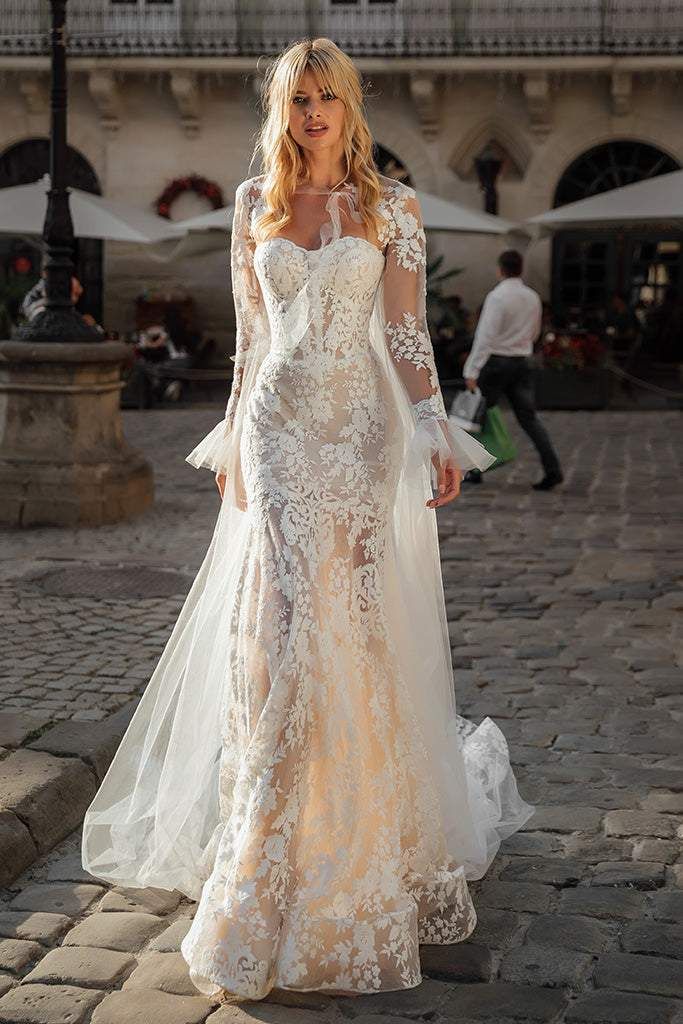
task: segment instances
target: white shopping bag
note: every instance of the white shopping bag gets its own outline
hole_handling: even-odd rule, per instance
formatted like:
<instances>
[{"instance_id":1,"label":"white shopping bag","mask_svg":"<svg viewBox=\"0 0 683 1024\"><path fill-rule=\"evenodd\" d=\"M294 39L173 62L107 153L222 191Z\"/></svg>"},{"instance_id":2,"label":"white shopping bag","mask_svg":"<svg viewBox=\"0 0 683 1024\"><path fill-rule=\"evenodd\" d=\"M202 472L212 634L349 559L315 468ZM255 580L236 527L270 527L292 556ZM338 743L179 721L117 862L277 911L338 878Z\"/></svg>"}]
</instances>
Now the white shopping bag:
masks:
<instances>
[{"instance_id":1,"label":"white shopping bag","mask_svg":"<svg viewBox=\"0 0 683 1024\"><path fill-rule=\"evenodd\" d=\"M475 434L481 432L486 414L486 402L480 390L476 388L473 392L467 389L459 391L452 403L448 417L469 433Z\"/></svg>"}]
</instances>

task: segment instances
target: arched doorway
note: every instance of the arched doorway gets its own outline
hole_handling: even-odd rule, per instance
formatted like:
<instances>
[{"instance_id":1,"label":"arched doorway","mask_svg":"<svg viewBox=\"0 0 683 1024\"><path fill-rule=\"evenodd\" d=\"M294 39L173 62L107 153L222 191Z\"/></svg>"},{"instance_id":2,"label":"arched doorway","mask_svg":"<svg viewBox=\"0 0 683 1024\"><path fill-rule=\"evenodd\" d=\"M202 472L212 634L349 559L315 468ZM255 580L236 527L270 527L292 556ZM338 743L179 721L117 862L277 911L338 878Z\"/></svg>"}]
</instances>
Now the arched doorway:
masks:
<instances>
[{"instance_id":1,"label":"arched doorway","mask_svg":"<svg viewBox=\"0 0 683 1024\"><path fill-rule=\"evenodd\" d=\"M49 171L49 139L33 138L16 143L0 154L0 188L32 183ZM38 279L40 272L40 249L19 237L0 235L0 277L4 291L11 296L26 283L26 291ZM76 239L74 257L76 273L85 289L77 308L82 312L88 312L100 323L102 318L102 241L93 239ZM102 194L96 173L85 157L72 147L68 147L67 185L96 194ZM18 275L24 280L19 282Z\"/></svg>"},{"instance_id":2,"label":"arched doorway","mask_svg":"<svg viewBox=\"0 0 683 1024\"><path fill-rule=\"evenodd\" d=\"M627 311L636 313L645 326L656 321L660 309L664 311L683 296L683 236L680 231L667 230L654 225L650 228L639 226L635 228L575 230L555 233L553 241L552 284L553 310L557 321L600 322L617 296L624 301ZM558 207L622 186L678 170L678 162L655 146L635 140L615 140L591 149L574 161L564 172L556 188L553 206ZM671 362L674 354L670 343L662 341L662 333L644 329L640 354L654 361Z\"/></svg>"},{"instance_id":3,"label":"arched doorway","mask_svg":"<svg viewBox=\"0 0 683 1024\"><path fill-rule=\"evenodd\" d=\"M413 188L413 183L410 175L407 169L400 159L393 153L385 147L378 143L373 143L373 156L378 169L383 174L387 176L398 180Z\"/></svg>"}]
</instances>

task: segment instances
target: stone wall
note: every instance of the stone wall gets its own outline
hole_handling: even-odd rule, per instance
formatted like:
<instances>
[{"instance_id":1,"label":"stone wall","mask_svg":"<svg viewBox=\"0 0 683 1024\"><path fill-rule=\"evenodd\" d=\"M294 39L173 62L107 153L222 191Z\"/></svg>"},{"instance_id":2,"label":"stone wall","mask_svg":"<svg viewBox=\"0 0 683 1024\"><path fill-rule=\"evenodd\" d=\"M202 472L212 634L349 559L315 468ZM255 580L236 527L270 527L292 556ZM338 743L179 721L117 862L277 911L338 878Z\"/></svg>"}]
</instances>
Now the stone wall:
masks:
<instances>
[{"instance_id":1,"label":"stone wall","mask_svg":"<svg viewBox=\"0 0 683 1024\"><path fill-rule=\"evenodd\" d=\"M619 94L614 78L599 70L555 72L546 79L515 72L509 60L499 73L440 73L426 104L416 102L409 75L378 70L368 72L368 111L374 138L404 162L416 187L481 209L482 199L473 170L473 157L493 138L510 155L509 167L499 183L500 215L519 222L550 207L558 180L570 162L592 146L613 139L630 138L650 143L683 163L683 150L676 74L663 71L629 75L627 92ZM93 165L105 194L148 208L170 179L194 171L219 183L228 201L238 183L249 174L249 161L259 121L254 84L248 72L197 73L197 91L192 116L177 103L164 68L128 70L127 62L119 60L109 104L94 93L88 74L76 69L71 74L69 140ZM105 320L108 326L125 332L133 327L133 300L143 287L169 287L186 282L196 297L202 326L227 351L232 351L233 323L226 234L226 249L169 264L152 261L141 248L107 243L105 259ZM48 134L47 82L44 74L13 70L5 76L0 152L19 140ZM447 265L466 268L451 286L474 309L495 281L494 261L502 243L496 238L431 235L431 254L445 253ZM527 280L547 298L550 279L550 245L546 240L530 245ZM188 216L202 208L189 197L174 208L174 217ZM91 72L97 61L82 62Z\"/></svg>"}]
</instances>

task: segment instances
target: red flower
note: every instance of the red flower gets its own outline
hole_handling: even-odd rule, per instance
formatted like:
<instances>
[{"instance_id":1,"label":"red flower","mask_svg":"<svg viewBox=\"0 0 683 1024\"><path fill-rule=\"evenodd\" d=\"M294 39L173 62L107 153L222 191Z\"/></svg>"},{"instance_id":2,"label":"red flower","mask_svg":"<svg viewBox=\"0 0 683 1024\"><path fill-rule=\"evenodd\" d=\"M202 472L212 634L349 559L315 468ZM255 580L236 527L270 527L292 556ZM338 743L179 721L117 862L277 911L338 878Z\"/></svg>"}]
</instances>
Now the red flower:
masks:
<instances>
[{"instance_id":1,"label":"red flower","mask_svg":"<svg viewBox=\"0 0 683 1024\"><path fill-rule=\"evenodd\" d=\"M18 274L28 274L31 270L31 261L25 256L17 256L13 263L13 269Z\"/></svg>"}]
</instances>

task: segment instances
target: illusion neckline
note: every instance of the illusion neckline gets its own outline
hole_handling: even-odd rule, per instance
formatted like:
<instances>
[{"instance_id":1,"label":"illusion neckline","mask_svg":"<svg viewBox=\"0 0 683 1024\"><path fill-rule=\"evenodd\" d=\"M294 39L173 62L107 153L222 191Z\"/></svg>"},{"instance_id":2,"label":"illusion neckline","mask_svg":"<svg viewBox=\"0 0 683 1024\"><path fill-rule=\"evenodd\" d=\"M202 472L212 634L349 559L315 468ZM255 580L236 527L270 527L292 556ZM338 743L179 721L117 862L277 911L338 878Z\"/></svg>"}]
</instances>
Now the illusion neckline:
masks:
<instances>
[{"instance_id":1,"label":"illusion neckline","mask_svg":"<svg viewBox=\"0 0 683 1024\"><path fill-rule=\"evenodd\" d=\"M385 258L383 250L368 240L360 236L350 235L342 236L314 249L309 249L283 236L277 236L261 241L256 244L255 249L272 242L285 242L297 249L309 255L321 253L328 249L337 242L347 239L353 239L360 242L374 250L380 257Z\"/></svg>"},{"instance_id":2,"label":"illusion neckline","mask_svg":"<svg viewBox=\"0 0 683 1024\"><path fill-rule=\"evenodd\" d=\"M310 186L305 184L297 185L294 190L294 194L325 195L334 193L339 194L346 192L353 192L357 191L357 186L352 182L339 183L335 186L326 188L314 186Z\"/></svg>"}]
</instances>

